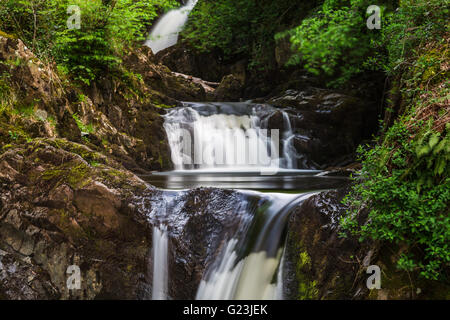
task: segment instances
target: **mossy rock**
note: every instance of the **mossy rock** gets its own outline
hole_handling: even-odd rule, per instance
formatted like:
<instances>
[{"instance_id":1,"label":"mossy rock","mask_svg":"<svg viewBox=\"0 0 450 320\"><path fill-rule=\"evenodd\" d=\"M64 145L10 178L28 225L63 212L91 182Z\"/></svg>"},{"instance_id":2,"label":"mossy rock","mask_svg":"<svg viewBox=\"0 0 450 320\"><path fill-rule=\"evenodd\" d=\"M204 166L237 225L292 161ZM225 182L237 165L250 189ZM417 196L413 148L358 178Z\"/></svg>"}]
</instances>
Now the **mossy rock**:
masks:
<instances>
[{"instance_id":1,"label":"mossy rock","mask_svg":"<svg viewBox=\"0 0 450 320\"><path fill-rule=\"evenodd\" d=\"M8 34L0 30L0 36L3 37L11 39L17 39L17 37L13 35Z\"/></svg>"}]
</instances>

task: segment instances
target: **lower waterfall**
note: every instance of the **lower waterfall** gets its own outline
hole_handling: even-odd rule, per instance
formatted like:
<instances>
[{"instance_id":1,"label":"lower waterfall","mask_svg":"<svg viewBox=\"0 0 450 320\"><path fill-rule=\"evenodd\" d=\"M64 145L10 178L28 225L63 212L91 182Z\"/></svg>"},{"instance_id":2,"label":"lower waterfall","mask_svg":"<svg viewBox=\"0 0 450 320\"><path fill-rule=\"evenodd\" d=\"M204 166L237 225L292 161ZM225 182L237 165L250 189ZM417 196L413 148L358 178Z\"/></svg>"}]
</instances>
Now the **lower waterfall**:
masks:
<instances>
[{"instance_id":1,"label":"lower waterfall","mask_svg":"<svg viewBox=\"0 0 450 320\"><path fill-rule=\"evenodd\" d=\"M168 282L168 236L163 227L161 231L158 227L153 227L153 250L152 254L153 258L153 279L152 296L152 300L167 300Z\"/></svg>"},{"instance_id":2,"label":"lower waterfall","mask_svg":"<svg viewBox=\"0 0 450 320\"><path fill-rule=\"evenodd\" d=\"M282 279L284 232L288 216L294 208L313 194L309 193L299 196L275 194L269 195L270 206L258 211L243 239L232 238L216 261L206 273L200 284L197 294L196 299L201 300L274 300L283 298L283 286Z\"/></svg>"}]
</instances>

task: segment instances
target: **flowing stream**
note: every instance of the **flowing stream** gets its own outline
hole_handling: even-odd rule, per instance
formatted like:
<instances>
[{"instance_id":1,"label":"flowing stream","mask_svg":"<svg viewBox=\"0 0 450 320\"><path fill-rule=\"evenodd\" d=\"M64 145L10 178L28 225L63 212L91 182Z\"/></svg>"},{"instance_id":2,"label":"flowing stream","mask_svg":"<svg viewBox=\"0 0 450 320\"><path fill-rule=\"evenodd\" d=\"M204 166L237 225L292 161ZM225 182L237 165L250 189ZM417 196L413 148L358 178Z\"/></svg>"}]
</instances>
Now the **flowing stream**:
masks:
<instances>
[{"instance_id":1,"label":"flowing stream","mask_svg":"<svg viewBox=\"0 0 450 320\"><path fill-rule=\"evenodd\" d=\"M195 299L283 299L283 277L284 246L287 221L292 211L313 194L312 190L321 190L340 186L344 183L341 177L328 178L317 175L321 171L298 169L297 165L302 156L297 154L293 143L295 136L289 115L284 111L266 105L247 102L233 103L192 103L184 102L182 107L173 108L166 113L164 126L169 142L174 170L170 172L155 173L146 179L154 185L164 189L162 198L158 199L151 215L161 218L153 229L152 272L153 285L152 299L168 299L170 240L168 230L171 219L175 222L182 213L176 197L183 194L183 190L200 187L213 187L237 189L243 195L242 202L246 202L246 196L257 195L264 203L256 208L250 206L245 211L239 203L234 214L242 216L242 220L234 235L228 238L213 262L205 269ZM168 12L160 19L152 30L146 44L156 53L177 43L179 34L198 0L189 0L184 6ZM281 128L270 128L269 119L274 113L278 113L277 123ZM289 193L247 191L252 190L294 190Z\"/></svg>"},{"instance_id":2,"label":"flowing stream","mask_svg":"<svg viewBox=\"0 0 450 320\"><path fill-rule=\"evenodd\" d=\"M153 279L152 300L164 300L167 298L168 284L168 237L165 229L161 228L153 227L153 253Z\"/></svg>"},{"instance_id":3,"label":"flowing stream","mask_svg":"<svg viewBox=\"0 0 450 320\"><path fill-rule=\"evenodd\" d=\"M290 142L293 135L292 128L289 117L285 112L281 111L283 115L283 130L275 129L269 130L267 121L261 115L268 115L268 111L273 111L269 106L247 103L185 103L185 107L172 109L166 116L166 120L164 125L171 148L172 158L176 170L191 169L206 169L221 170L237 172L274 169L284 168L289 169L296 169L295 159L296 153ZM283 145L280 149L280 140Z\"/></svg>"},{"instance_id":4,"label":"flowing stream","mask_svg":"<svg viewBox=\"0 0 450 320\"><path fill-rule=\"evenodd\" d=\"M296 168L297 154L292 145L294 131L287 113L267 105L242 102L238 103L185 103L180 107L169 110L165 117L164 127L167 134L175 171L153 174L149 182L165 189L182 189L169 191L172 196L160 199L154 213L163 217L165 222L153 231L153 299L169 298L167 292L169 277L168 246L167 225L171 223L166 215L172 216L174 222L181 213L179 200L174 200L174 195L181 194L187 189L199 187L233 188L243 196L241 202L249 204L248 199L255 197L264 200L255 208L251 206L244 210L236 207L234 214L242 216L239 227L229 236L211 264L204 271L195 299L283 299L283 257L286 227L289 216L301 203L314 194L311 190L320 190L337 187L344 182L340 177L321 177L318 170L302 170ZM282 129L274 133L269 127L269 117L275 112L282 112L279 123ZM262 189L271 190L264 193L257 191ZM294 192L284 193L290 187Z\"/></svg>"}]
</instances>

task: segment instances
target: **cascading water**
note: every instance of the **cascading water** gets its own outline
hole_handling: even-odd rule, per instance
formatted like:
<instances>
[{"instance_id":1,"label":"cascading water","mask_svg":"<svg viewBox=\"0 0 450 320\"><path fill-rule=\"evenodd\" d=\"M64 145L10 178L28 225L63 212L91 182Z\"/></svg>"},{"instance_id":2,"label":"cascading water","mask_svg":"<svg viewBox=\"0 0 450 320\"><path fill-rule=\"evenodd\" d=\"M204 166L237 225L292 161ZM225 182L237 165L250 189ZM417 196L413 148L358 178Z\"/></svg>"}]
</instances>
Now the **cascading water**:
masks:
<instances>
[{"instance_id":1,"label":"cascading water","mask_svg":"<svg viewBox=\"0 0 450 320\"><path fill-rule=\"evenodd\" d=\"M176 170L191 169L206 169L240 171L266 167L296 169L296 152L290 145L293 134L289 116L283 111L283 131L267 129L267 122L261 119L263 115L267 116L267 111L271 110L269 106L246 103L215 103L211 104L185 103L185 107L172 109L165 117L165 128L171 148L171 156ZM283 146L280 154L280 140Z\"/></svg>"},{"instance_id":2,"label":"cascading water","mask_svg":"<svg viewBox=\"0 0 450 320\"><path fill-rule=\"evenodd\" d=\"M300 195L289 195L273 194L269 195L269 207L258 210L250 225L246 235L243 239L232 238L227 244L219 258L202 279L196 298L200 300L221 299L225 300L232 299L240 300L247 299L283 299L282 288L283 234L289 214L295 207L312 195L312 193Z\"/></svg>"},{"instance_id":3,"label":"cascading water","mask_svg":"<svg viewBox=\"0 0 450 320\"><path fill-rule=\"evenodd\" d=\"M153 276L152 299L155 300L167 300L168 284L168 236L166 231L163 227L159 228L155 227L153 229Z\"/></svg>"},{"instance_id":4,"label":"cascading water","mask_svg":"<svg viewBox=\"0 0 450 320\"><path fill-rule=\"evenodd\" d=\"M233 233L225 235L225 240L213 255L214 259L208 265L202 276L196 295L196 299L283 299L283 270L285 230L290 213L313 193L288 194L272 193L262 193L242 190L239 184L242 180L249 181L246 189L259 189L265 184L266 189L285 189L290 187L295 190L317 190L335 186L337 182L324 177L311 177L319 171L311 170L297 170L296 165L299 157L293 145L294 135L289 115L285 112L267 105L246 102L232 103L190 103L184 102L183 106L170 109L165 116L164 128L167 134L175 170L171 172L154 174L152 183L163 177L170 189L171 182L176 181L172 188L182 189L206 186L241 189L238 193L242 196L238 206L226 212L240 218L238 229ZM167 298L167 237L162 228L154 229L153 299ZM170 217L176 225L184 214L181 205L176 210L172 207ZM264 168L275 168L276 173L274 177L264 176ZM165 203L174 203L174 199L161 199ZM252 202L255 197L259 199L257 206ZM280 126L279 130L272 131L276 125Z\"/></svg>"},{"instance_id":5,"label":"cascading water","mask_svg":"<svg viewBox=\"0 0 450 320\"><path fill-rule=\"evenodd\" d=\"M152 246L153 246L151 254L152 258L149 266L152 271L152 300L168 300L169 268L169 238L167 228L168 213L176 203L176 193L170 192L166 192L161 194L153 205L152 210L148 214L148 219L154 223L152 231Z\"/></svg>"},{"instance_id":6,"label":"cascading water","mask_svg":"<svg viewBox=\"0 0 450 320\"><path fill-rule=\"evenodd\" d=\"M195 6L198 0L189 0L186 4L178 9L169 11L160 19L152 30L150 34L148 39L145 44L146 46L150 47L155 54L160 51L176 44L178 40L179 33L182 29L186 23L189 15Z\"/></svg>"}]
</instances>

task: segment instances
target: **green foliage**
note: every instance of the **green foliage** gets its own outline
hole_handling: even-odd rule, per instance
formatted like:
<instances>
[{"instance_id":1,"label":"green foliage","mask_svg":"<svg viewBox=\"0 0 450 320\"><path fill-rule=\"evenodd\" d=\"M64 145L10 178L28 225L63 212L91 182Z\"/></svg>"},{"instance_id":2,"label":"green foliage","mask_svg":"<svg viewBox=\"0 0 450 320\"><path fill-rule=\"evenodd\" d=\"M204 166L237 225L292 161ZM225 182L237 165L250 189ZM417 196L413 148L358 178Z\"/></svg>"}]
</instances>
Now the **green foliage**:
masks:
<instances>
[{"instance_id":1,"label":"green foliage","mask_svg":"<svg viewBox=\"0 0 450 320\"><path fill-rule=\"evenodd\" d=\"M448 27L448 4L440 0L411 0L401 1L400 7L396 10L396 1L385 0L378 3L381 9L382 25L380 30L369 30L366 25L367 16L366 9L373 3L368 0L326 0L318 11L306 19L297 27L291 30L277 34L277 40L289 35L294 52L288 63L292 65L301 64L310 72L316 75L324 75L332 79L330 85L341 85L347 81L353 76L368 70L378 70L390 73L394 72L420 43L438 38Z\"/></svg>"},{"instance_id":2,"label":"green foliage","mask_svg":"<svg viewBox=\"0 0 450 320\"><path fill-rule=\"evenodd\" d=\"M319 1L285 0L276 1L268 0L201 0L191 14L189 21L182 35L191 45L200 51L212 51L216 49L220 50L225 59L230 59L244 57L250 60L249 68L267 69L272 62L275 43L274 34L288 27L285 23L299 20Z\"/></svg>"},{"instance_id":3,"label":"green foliage","mask_svg":"<svg viewBox=\"0 0 450 320\"><path fill-rule=\"evenodd\" d=\"M91 124L87 124L86 126L80 118L79 117L76 113L72 115L72 116L81 132L84 133L92 133L95 131L93 125Z\"/></svg>"},{"instance_id":4,"label":"green foliage","mask_svg":"<svg viewBox=\"0 0 450 320\"><path fill-rule=\"evenodd\" d=\"M120 58L124 50L135 42L144 40L149 25L157 16L160 11L169 9L176 5L176 0L155 0L151 1L143 0L52 0L48 1L40 0L5 0L0 3L0 29L16 35L20 38L42 58L54 60L60 65L59 69L71 75L75 78L87 84L99 77L106 72L113 71L120 62ZM79 7L81 11L81 29L70 29L66 26L69 16L67 9L71 4Z\"/></svg>"},{"instance_id":5,"label":"green foliage","mask_svg":"<svg viewBox=\"0 0 450 320\"><path fill-rule=\"evenodd\" d=\"M352 208L341 222L344 229L360 236L362 240L369 238L407 244L409 251L398 260L398 267L410 271L419 270L422 277L438 280L442 271L450 262L450 221L448 207L450 200L450 123L442 134L431 129L430 121L415 138L411 140L411 130L415 130L420 130L420 122L412 129L406 125L412 121L408 116L396 122L387 132L383 143L372 149L365 150L360 147L359 151L363 165L362 173L352 192L344 201ZM360 227L356 220L361 208L369 208L368 222Z\"/></svg>"},{"instance_id":6,"label":"green foliage","mask_svg":"<svg viewBox=\"0 0 450 320\"><path fill-rule=\"evenodd\" d=\"M404 64L409 57L413 54L416 48L429 42L441 39L443 34L449 31L448 17L449 15L449 2L446 0L403 0L397 10L386 15L384 24L382 30L382 35L381 42L377 43L378 47L385 47L386 53L385 64L381 65L388 74L394 73L398 68Z\"/></svg>"}]
</instances>

